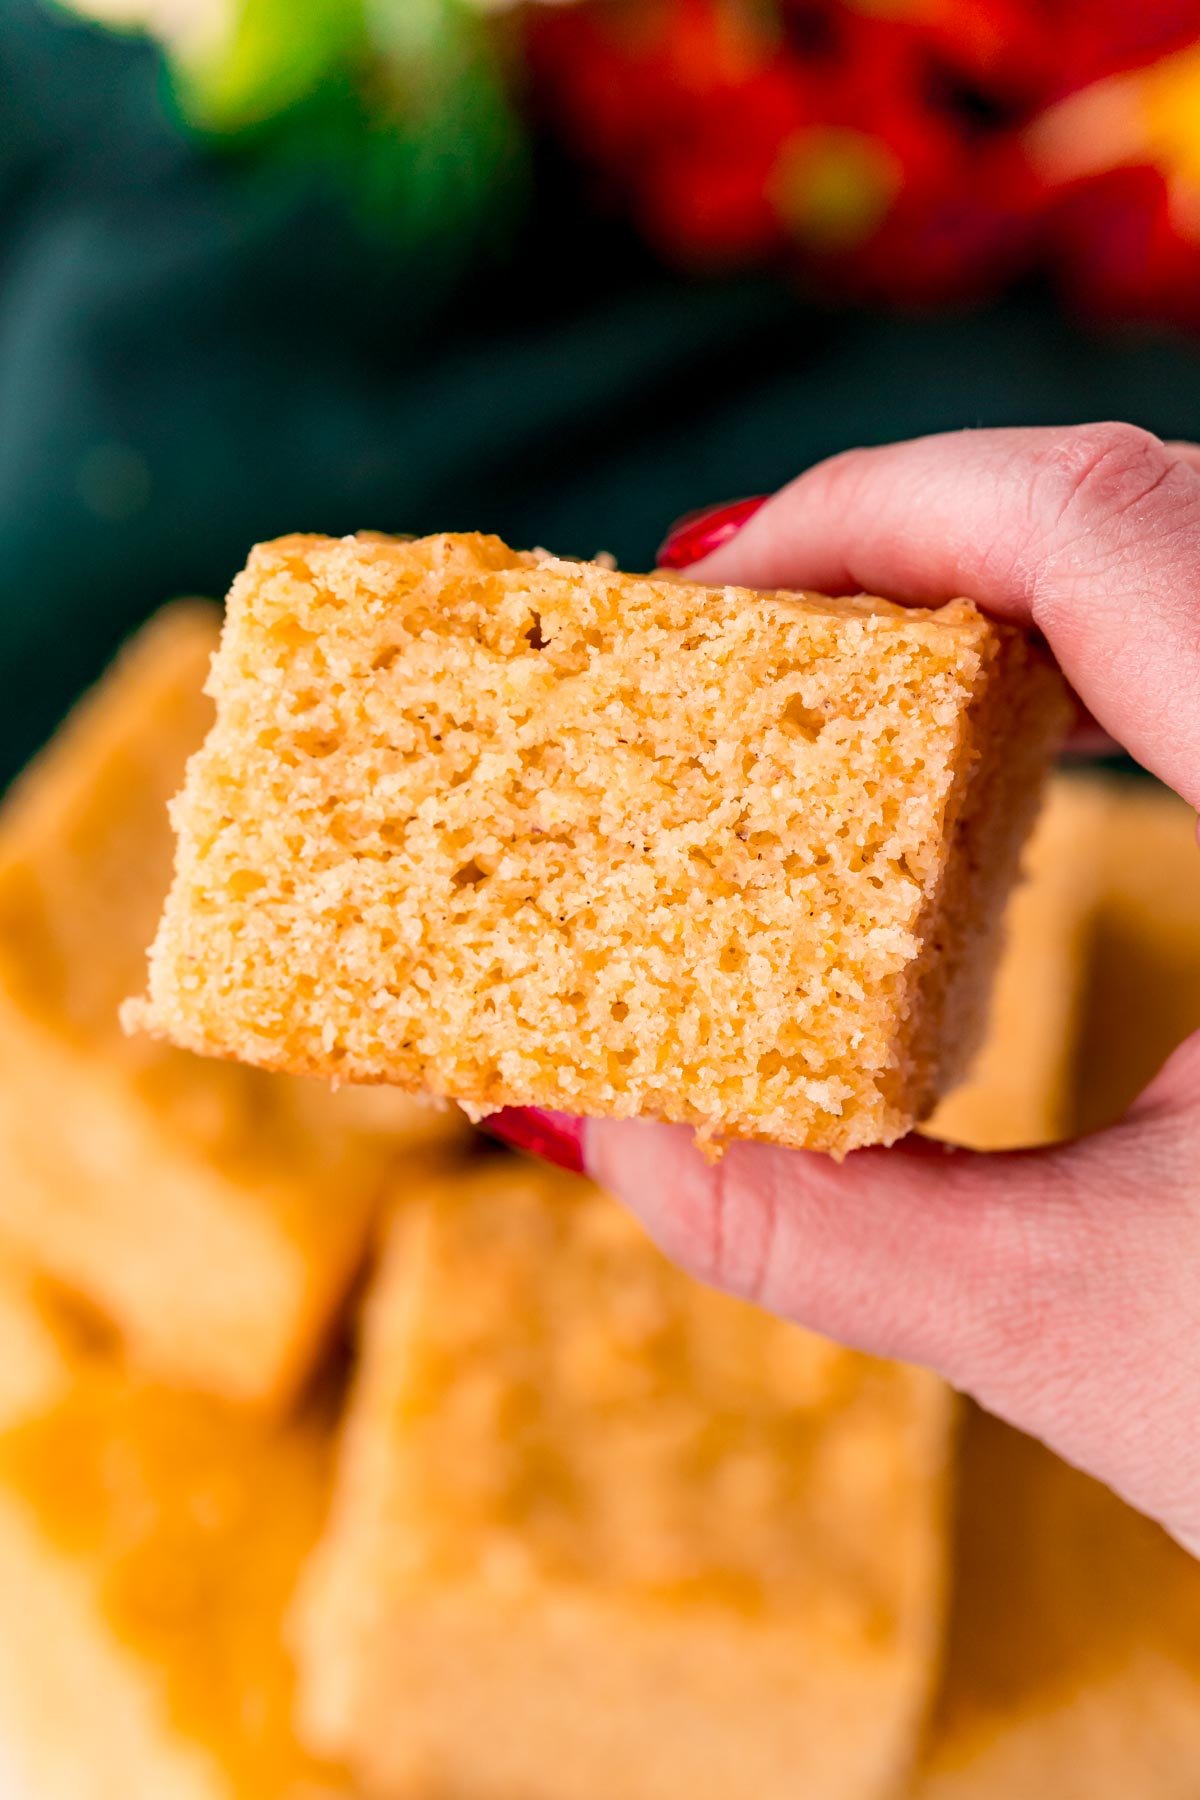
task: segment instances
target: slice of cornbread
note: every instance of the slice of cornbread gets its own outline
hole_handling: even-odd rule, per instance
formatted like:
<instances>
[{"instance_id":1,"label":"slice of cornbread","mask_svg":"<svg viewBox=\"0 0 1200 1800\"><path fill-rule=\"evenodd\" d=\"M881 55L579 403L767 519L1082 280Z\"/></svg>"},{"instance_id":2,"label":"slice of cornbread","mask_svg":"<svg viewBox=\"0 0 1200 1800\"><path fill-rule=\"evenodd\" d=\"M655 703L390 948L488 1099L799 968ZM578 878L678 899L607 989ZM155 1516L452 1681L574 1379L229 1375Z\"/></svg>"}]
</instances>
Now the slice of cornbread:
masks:
<instances>
[{"instance_id":1,"label":"slice of cornbread","mask_svg":"<svg viewBox=\"0 0 1200 1800\"><path fill-rule=\"evenodd\" d=\"M149 999L127 1017L193 1050L450 1095L476 1117L507 1104L687 1121L706 1138L753 1136L836 1151L897 1136L927 1111L973 1049L994 930L1065 707L1058 678L1022 636L960 602L933 613L879 601L725 590L512 552L492 537L400 541L291 537L257 548L235 586L212 684L219 718L173 812L180 839L176 879L151 960Z\"/></svg>"},{"instance_id":2,"label":"slice of cornbread","mask_svg":"<svg viewBox=\"0 0 1200 1800\"><path fill-rule=\"evenodd\" d=\"M1156 1527L1037 1443L972 1409L965 1422L960 1466L953 1605L945 1654L946 1672L914 1792L915 1800L1190 1800L1200 1787L1200 1566Z\"/></svg>"},{"instance_id":3,"label":"slice of cornbread","mask_svg":"<svg viewBox=\"0 0 1200 1800\"><path fill-rule=\"evenodd\" d=\"M380 1186L390 1178L398 1146L461 1129L454 1118L380 1089L377 1117L363 1117L364 1096L203 1060L120 1032L116 1008L137 976L170 875L172 845L165 807L213 716L201 688L218 633L217 609L193 602L166 609L140 636L14 790L0 813L0 1238L94 1302L118 1324L138 1358L168 1376L249 1400L283 1399L308 1371L328 1320L356 1268Z\"/></svg>"},{"instance_id":4,"label":"slice of cornbread","mask_svg":"<svg viewBox=\"0 0 1200 1800\"><path fill-rule=\"evenodd\" d=\"M1058 775L1049 785L1045 805L1023 859L1024 878L1011 897L1005 919L1005 947L994 985L985 1039L964 1083L943 1101L926 1127L930 1135L983 1151L1035 1146L1066 1137L1074 1127L1074 1063L1079 1039L1096 888L1095 864L1104 847L1109 793L1105 783L1077 775Z\"/></svg>"},{"instance_id":5,"label":"slice of cornbread","mask_svg":"<svg viewBox=\"0 0 1200 1800\"><path fill-rule=\"evenodd\" d=\"M883 1795L911 1756L939 1637L951 1397L931 1375L858 1357L702 1288L673 1269L622 1209L586 1182L512 1159L449 1182L402 1207L369 1312L363 1365L342 1453L331 1524L305 1585L299 1616L302 1727L316 1746L344 1753L368 1794L469 1794L473 1800L789 1800Z\"/></svg>"},{"instance_id":6,"label":"slice of cornbread","mask_svg":"<svg viewBox=\"0 0 1200 1800\"><path fill-rule=\"evenodd\" d=\"M80 1337L70 1316L3 1272L0 1288L0 1758L21 1800L348 1800L350 1786L338 1772L302 1754L291 1730L293 1675L281 1624L299 1562L315 1534L325 1494L330 1431L319 1413L275 1431L220 1403L131 1379L102 1349Z\"/></svg>"},{"instance_id":7,"label":"slice of cornbread","mask_svg":"<svg viewBox=\"0 0 1200 1800\"><path fill-rule=\"evenodd\" d=\"M923 1800L1192 1800L1200 1787L1200 1566L1147 1521L1045 1449L977 1411L969 1412L962 1439L952 1607L943 1683L914 1795ZM1113 1120L1182 1037L1200 1026L1200 862L1193 814L1181 801L1150 784L1107 782L1072 790L1092 814L1087 844L1073 830L1068 845L1087 875L1086 964L1069 1125L1090 1129ZM1051 847L1048 831L1041 838L1032 891L1047 884ZM1050 980L1040 953L1029 965L1029 990ZM1047 808L1047 828L1064 817L1057 793ZM1031 1063L1023 1032L1011 1040L1013 1052ZM1062 1134L1058 1108L1042 1135Z\"/></svg>"}]
</instances>

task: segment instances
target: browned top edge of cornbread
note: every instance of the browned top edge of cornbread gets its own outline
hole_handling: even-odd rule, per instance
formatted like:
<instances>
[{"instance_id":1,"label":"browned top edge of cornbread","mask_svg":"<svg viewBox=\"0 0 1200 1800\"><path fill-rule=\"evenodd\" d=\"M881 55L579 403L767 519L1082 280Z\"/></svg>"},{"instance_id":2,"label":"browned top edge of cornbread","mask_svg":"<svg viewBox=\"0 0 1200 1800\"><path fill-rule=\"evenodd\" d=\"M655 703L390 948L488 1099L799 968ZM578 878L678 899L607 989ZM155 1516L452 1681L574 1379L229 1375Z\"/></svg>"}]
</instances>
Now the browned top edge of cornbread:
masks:
<instances>
[{"instance_id":1,"label":"browned top edge of cornbread","mask_svg":"<svg viewBox=\"0 0 1200 1800\"><path fill-rule=\"evenodd\" d=\"M657 587L676 595L686 590L699 600L725 598L760 605L767 601L822 616L892 619L905 626L923 620L983 635L1022 635L1018 628L984 615L970 598L956 597L932 607L909 605L864 592L833 597L813 590L753 588L731 583L717 585L689 580L685 573L658 569L644 573L614 569L604 564L559 556L545 550L516 551L491 533L444 533L412 538L365 532L337 538L319 534L293 533L255 545L229 593L230 616L265 573L287 568L303 579L319 573L319 562L348 545L373 563L408 571L415 564L431 573L499 573L524 569L543 570L619 591L632 585Z\"/></svg>"},{"instance_id":2,"label":"browned top edge of cornbread","mask_svg":"<svg viewBox=\"0 0 1200 1800\"><path fill-rule=\"evenodd\" d=\"M323 560L352 551L367 567L392 566L411 575L414 566L435 576L540 569L618 593L626 586L667 590L677 602L681 587L695 595L698 608L740 606L793 608L827 617L870 619L874 629L909 631L930 624L961 637L965 658L978 657L982 666L994 662L1001 644L1026 645L1023 636L1012 627L988 620L968 601L956 601L938 609L910 608L865 595L836 601L814 594L763 593L731 587L712 588L671 575L629 576L595 566L566 562L540 552L513 553L496 539L476 536L430 538L402 543L378 538L339 540L298 535L257 547L231 595L231 618L236 626L244 606L253 604L257 620L270 622L272 602L259 585L268 574L293 572L305 580L320 580ZM125 1015L127 1024L145 1027L198 1050L227 1055L227 1046L189 1028L185 1010L172 1003L169 976L160 988L152 972L151 1000L130 1004ZM292 1053L273 1057L265 1045L261 1053L263 1064L316 1075L331 1073L317 1059L297 1059ZM911 1105L897 1121L897 1130L912 1122ZM354 1080L388 1078L355 1069Z\"/></svg>"}]
</instances>

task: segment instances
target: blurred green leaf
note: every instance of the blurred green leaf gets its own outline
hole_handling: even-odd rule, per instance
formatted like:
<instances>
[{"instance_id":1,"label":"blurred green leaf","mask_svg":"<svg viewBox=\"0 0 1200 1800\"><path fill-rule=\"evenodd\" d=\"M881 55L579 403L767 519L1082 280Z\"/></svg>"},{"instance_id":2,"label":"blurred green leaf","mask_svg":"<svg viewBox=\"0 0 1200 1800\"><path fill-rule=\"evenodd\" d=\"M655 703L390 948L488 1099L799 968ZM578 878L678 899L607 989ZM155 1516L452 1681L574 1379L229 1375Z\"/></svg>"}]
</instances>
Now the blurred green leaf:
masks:
<instances>
[{"instance_id":1,"label":"blurred green leaf","mask_svg":"<svg viewBox=\"0 0 1200 1800\"><path fill-rule=\"evenodd\" d=\"M235 151L256 149L281 163L322 168L342 189L354 213L373 236L403 246L435 236L449 245L485 223L492 236L514 218L524 195L523 139L490 26L465 0L310 0L300 9L290 0L234 0L225 33L206 40L193 36L167 47L177 105L188 124Z\"/></svg>"},{"instance_id":2,"label":"blurred green leaf","mask_svg":"<svg viewBox=\"0 0 1200 1800\"><path fill-rule=\"evenodd\" d=\"M361 0L308 0L301 6L294 0L235 0L218 14L225 27L178 39L171 49L178 98L186 117L201 128L216 132L232 132L263 124L316 92L323 82L363 54L367 42Z\"/></svg>"}]
</instances>

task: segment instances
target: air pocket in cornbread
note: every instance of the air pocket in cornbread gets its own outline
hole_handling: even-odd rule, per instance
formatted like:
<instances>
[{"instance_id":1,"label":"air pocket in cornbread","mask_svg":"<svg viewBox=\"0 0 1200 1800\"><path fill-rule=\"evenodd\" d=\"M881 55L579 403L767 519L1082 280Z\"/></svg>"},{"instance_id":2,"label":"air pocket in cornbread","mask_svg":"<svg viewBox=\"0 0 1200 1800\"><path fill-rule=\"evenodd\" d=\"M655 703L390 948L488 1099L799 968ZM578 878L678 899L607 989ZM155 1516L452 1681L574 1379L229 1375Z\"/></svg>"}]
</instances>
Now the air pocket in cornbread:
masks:
<instances>
[{"instance_id":1,"label":"air pocket in cornbread","mask_svg":"<svg viewBox=\"0 0 1200 1800\"><path fill-rule=\"evenodd\" d=\"M298 1623L302 1729L313 1747L345 1757L367 1795L460 1795L493 1800L875 1800L892 1793L911 1757L936 1658L941 1616L951 1397L933 1375L859 1357L698 1285L672 1267L619 1205L582 1180L510 1158L406 1197L369 1308L364 1351L339 1464L331 1521L303 1587Z\"/></svg>"},{"instance_id":2,"label":"air pocket in cornbread","mask_svg":"<svg viewBox=\"0 0 1200 1800\"><path fill-rule=\"evenodd\" d=\"M217 609L181 602L149 624L16 786L0 811L0 1239L89 1300L118 1325L135 1359L169 1378L249 1401L276 1402L291 1394L313 1365L332 1314L355 1272L382 1184L390 1182L399 1147L463 1129L453 1108L441 1114L400 1095L342 1092L199 1058L120 1032L116 1010L140 971L170 877L172 842L165 806L213 718L202 687L219 632Z\"/></svg>"},{"instance_id":3,"label":"air pocket in cornbread","mask_svg":"<svg viewBox=\"0 0 1200 1800\"><path fill-rule=\"evenodd\" d=\"M595 1115L648 1114L693 1124L705 1138L756 1137L835 1151L894 1138L927 1113L975 1045L1001 910L1065 710L1059 679L1024 637L959 602L932 613L876 601L718 589L512 552L493 537L286 539L257 548L235 585L212 683L219 717L176 805L178 872L151 960L149 999L128 1018L186 1047L279 1068L424 1089L459 1100L474 1117L513 1103Z\"/></svg>"}]
</instances>

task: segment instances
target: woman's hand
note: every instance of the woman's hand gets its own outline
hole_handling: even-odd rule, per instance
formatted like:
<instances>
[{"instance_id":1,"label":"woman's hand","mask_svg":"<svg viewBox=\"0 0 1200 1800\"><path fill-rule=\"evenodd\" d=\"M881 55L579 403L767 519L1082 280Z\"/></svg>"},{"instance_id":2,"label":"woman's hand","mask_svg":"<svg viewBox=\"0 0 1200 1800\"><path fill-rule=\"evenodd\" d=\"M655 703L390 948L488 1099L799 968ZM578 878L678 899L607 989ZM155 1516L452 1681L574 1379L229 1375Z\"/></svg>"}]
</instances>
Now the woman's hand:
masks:
<instances>
[{"instance_id":1,"label":"woman's hand","mask_svg":"<svg viewBox=\"0 0 1200 1800\"><path fill-rule=\"evenodd\" d=\"M928 1364L991 1409L1097 1476L1200 1552L1200 1033L1180 1048L1122 1121L1102 1134L1044 1151L980 1155L911 1138L890 1149L859 1150L840 1165L820 1156L757 1145L737 1144L713 1167L693 1147L690 1130L646 1121L557 1122L550 1116L504 1115L505 1134L533 1148L573 1143L588 1172L635 1210L666 1252L699 1278L866 1351ZM1122 424L1068 428L966 432L842 455L814 468L755 510L744 506L735 533L689 571L703 581L870 592L929 604L966 593L995 615L1041 630L1086 709L1102 728L1195 807L1200 803L1200 453Z\"/></svg>"}]
</instances>

